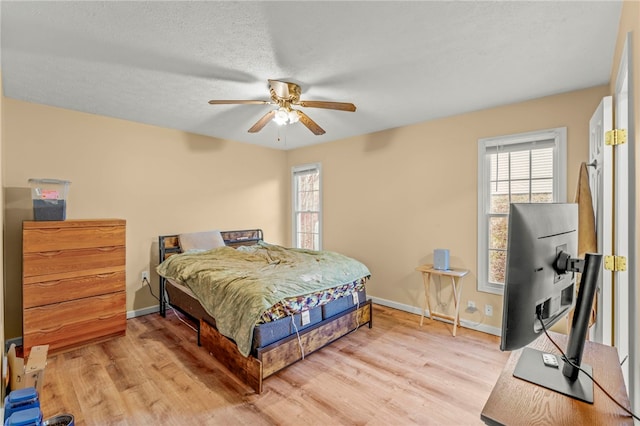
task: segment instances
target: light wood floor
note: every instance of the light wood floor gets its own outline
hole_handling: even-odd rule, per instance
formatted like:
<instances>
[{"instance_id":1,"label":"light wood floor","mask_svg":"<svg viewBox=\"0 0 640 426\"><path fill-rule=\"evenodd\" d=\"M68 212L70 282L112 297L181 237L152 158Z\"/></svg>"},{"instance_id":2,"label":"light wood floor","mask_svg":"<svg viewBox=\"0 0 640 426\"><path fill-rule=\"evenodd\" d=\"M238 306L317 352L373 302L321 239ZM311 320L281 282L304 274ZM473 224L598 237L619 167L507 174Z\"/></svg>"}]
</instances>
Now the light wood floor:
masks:
<instances>
[{"instance_id":1,"label":"light wood floor","mask_svg":"<svg viewBox=\"0 0 640 426\"><path fill-rule=\"evenodd\" d=\"M76 425L267 425L412 425L481 425L480 412L509 355L499 351L498 337L460 328L456 338L451 336L449 323L425 320L423 328L419 327L419 316L374 304L373 329L364 327L265 380L265 391L259 396L232 377L195 342L195 333L170 312L166 319L154 314L128 320L126 336L49 357L41 402L44 418L63 413L74 414Z\"/></svg>"}]
</instances>

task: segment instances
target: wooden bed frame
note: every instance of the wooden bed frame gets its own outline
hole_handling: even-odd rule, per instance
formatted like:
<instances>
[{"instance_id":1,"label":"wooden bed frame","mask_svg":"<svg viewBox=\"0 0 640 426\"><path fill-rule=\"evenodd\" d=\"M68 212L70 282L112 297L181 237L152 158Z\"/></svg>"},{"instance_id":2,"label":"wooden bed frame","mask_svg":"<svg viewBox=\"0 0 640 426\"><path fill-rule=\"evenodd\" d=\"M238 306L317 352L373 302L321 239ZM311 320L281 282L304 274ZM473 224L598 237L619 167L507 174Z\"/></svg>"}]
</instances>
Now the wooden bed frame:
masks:
<instances>
[{"instance_id":1,"label":"wooden bed frame","mask_svg":"<svg viewBox=\"0 0 640 426\"><path fill-rule=\"evenodd\" d=\"M235 342L218 332L212 319L206 315L196 318L180 306L171 304L198 323L198 345L204 346L207 351L258 394L262 392L264 379L345 335L366 324L372 328L372 313L371 300L359 304L299 332L256 350L256 354L245 357L238 350ZM259 229L220 232L227 246L251 245L263 240L263 232ZM181 252L178 235L159 236L159 257L160 263L170 256ZM167 305L166 290L167 280L160 276L160 314L165 318Z\"/></svg>"}]
</instances>

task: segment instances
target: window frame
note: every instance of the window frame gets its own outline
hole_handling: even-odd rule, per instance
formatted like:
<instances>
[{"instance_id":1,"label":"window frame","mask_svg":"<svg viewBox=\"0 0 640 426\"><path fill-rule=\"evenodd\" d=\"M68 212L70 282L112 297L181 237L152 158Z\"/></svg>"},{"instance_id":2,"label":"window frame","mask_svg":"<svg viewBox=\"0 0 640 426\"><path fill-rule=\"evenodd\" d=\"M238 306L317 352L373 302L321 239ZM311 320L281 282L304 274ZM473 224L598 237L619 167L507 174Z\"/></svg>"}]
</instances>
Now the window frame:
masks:
<instances>
[{"instance_id":1,"label":"window frame","mask_svg":"<svg viewBox=\"0 0 640 426\"><path fill-rule=\"evenodd\" d=\"M322 182L322 169L320 163L309 163L307 164L293 166L291 173L291 181L292 195L291 200L292 204L291 208L292 218L292 225L291 229L292 233L291 242L292 247L298 247L297 242L298 233L297 232L298 227L297 216L299 212L296 208L298 200L297 175L302 173L316 170L318 174L318 184L319 198L317 215L318 213L318 245L317 250L322 250L322 231L323 227L322 210L323 187ZM313 212L315 211L306 210L306 212Z\"/></svg>"},{"instance_id":2,"label":"window frame","mask_svg":"<svg viewBox=\"0 0 640 426\"><path fill-rule=\"evenodd\" d=\"M502 295L504 291L504 284L489 282L488 264L489 252L489 224L488 217L496 215L490 213L490 175L491 169L489 151L500 146L522 145L522 151L531 149L537 141L553 141L553 202L566 202L567 198L567 127L555 128L488 138L478 139L478 229L477 264L477 291Z\"/></svg>"}]
</instances>

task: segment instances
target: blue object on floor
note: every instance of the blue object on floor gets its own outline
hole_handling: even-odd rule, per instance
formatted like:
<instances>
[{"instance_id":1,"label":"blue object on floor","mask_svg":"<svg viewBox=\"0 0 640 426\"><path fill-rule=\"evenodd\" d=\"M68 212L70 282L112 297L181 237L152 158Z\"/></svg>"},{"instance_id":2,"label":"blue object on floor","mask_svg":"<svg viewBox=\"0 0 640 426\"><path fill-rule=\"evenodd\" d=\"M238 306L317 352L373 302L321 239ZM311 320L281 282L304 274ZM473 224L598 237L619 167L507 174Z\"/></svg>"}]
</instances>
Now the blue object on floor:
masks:
<instances>
[{"instance_id":1,"label":"blue object on floor","mask_svg":"<svg viewBox=\"0 0 640 426\"><path fill-rule=\"evenodd\" d=\"M30 408L28 409L22 410L14 412L7 420L3 426L42 426L42 413L40 408Z\"/></svg>"},{"instance_id":2,"label":"blue object on floor","mask_svg":"<svg viewBox=\"0 0 640 426\"><path fill-rule=\"evenodd\" d=\"M5 397L4 406L5 406L4 417L5 422L15 412L32 408L36 408L40 409L40 404L37 391L33 386L21 389L15 390L11 392Z\"/></svg>"}]
</instances>

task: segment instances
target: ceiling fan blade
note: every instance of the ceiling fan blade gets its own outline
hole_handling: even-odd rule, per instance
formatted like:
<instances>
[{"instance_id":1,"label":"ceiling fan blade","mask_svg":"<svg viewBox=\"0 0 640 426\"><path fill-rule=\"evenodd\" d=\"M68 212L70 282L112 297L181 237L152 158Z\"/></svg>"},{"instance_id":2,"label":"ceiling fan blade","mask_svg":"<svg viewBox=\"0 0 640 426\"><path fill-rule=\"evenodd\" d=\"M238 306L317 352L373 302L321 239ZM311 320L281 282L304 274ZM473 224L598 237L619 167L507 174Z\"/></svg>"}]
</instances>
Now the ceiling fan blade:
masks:
<instances>
[{"instance_id":1,"label":"ceiling fan blade","mask_svg":"<svg viewBox=\"0 0 640 426\"><path fill-rule=\"evenodd\" d=\"M223 104L268 104L272 103L270 101L258 100L211 100L207 102L212 105Z\"/></svg>"},{"instance_id":2,"label":"ceiling fan blade","mask_svg":"<svg viewBox=\"0 0 640 426\"><path fill-rule=\"evenodd\" d=\"M337 110L353 112L356 111L356 106L351 103L338 102L318 101L301 101L295 105L299 105L305 107L309 107L330 109Z\"/></svg>"},{"instance_id":3,"label":"ceiling fan blade","mask_svg":"<svg viewBox=\"0 0 640 426\"><path fill-rule=\"evenodd\" d=\"M310 130L316 135L321 135L325 133L325 131L316 123L303 112L298 110L296 110L297 113L299 117L299 121L301 122Z\"/></svg>"},{"instance_id":4,"label":"ceiling fan blade","mask_svg":"<svg viewBox=\"0 0 640 426\"><path fill-rule=\"evenodd\" d=\"M259 132L262 128L264 128L267 123L271 120L272 120L276 112L276 110L271 110L256 122L248 131L248 132L253 133Z\"/></svg>"}]
</instances>

